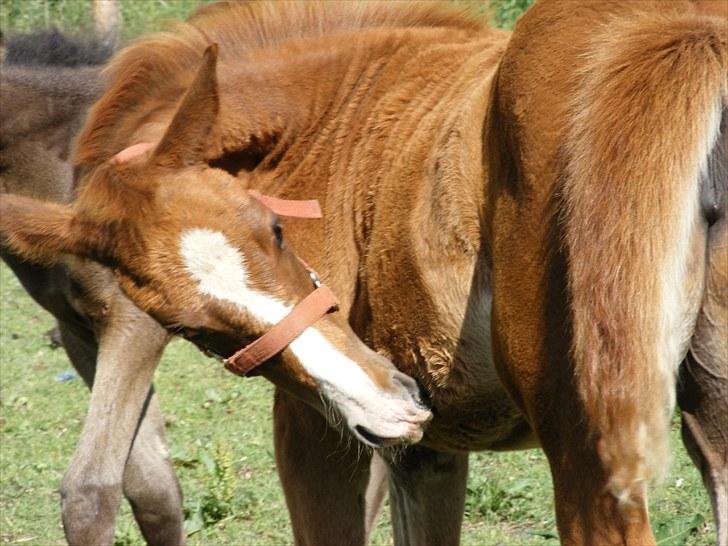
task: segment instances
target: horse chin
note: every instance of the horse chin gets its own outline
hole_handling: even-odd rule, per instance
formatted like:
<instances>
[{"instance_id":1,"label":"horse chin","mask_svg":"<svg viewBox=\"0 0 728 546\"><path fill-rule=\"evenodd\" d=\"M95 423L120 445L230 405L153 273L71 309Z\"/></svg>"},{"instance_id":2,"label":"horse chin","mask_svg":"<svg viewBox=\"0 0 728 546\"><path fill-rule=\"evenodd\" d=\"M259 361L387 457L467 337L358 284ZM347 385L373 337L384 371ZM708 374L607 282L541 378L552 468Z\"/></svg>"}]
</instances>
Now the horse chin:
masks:
<instances>
[{"instance_id":1,"label":"horse chin","mask_svg":"<svg viewBox=\"0 0 728 546\"><path fill-rule=\"evenodd\" d=\"M382 448L400 445L417 443L422 439L426 425L432 420L432 413L417 400L413 399L402 399L383 397L374 404L369 405L359 400L334 396L328 396L326 405L331 411L327 411L330 422L334 424L338 422L346 426L355 438L367 446L374 448Z\"/></svg>"},{"instance_id":2,"label":"horse chin","mask_svg":"<svg viewBox=\"0 0 728 546\"><path fill-rule=\"evenodd\" d=\"M362 425L355 425L352 431L355 437L364 444L374 448L383 448L416 443L421 440L424 431L421 427L413 429L411 435L396 437L382 437L377 435Z\"/></svg>"}]
</instances>

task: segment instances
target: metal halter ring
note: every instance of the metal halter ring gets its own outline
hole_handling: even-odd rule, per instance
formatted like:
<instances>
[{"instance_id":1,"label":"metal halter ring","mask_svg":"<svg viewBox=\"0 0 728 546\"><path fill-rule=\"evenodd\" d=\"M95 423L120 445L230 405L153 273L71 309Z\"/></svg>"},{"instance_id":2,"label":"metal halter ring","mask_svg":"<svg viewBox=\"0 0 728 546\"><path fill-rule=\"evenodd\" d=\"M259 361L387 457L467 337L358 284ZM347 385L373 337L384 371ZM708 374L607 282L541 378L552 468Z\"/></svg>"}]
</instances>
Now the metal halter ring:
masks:
<instances>
[{"instance_id":1,"label":"metal halter ring","mask_svg":"<svg viewBox=\"0 0 728 546\"><path fill-rule=\"evenodd\" d=\"M322 284L320 279L316 272L312 270L309 270L309 275L315 289L319 288Z\"/></svg>"}]
</instances>

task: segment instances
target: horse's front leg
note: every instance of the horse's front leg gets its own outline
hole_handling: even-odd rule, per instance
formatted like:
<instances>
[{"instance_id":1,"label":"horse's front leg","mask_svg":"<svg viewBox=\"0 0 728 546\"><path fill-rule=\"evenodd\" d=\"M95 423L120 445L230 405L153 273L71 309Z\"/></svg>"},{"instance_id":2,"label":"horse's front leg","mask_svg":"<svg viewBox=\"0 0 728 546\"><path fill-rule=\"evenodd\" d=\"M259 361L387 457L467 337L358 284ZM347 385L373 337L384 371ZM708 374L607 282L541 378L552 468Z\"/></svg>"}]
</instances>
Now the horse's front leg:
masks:
<instances>
[{"instance_id":1,"label":"horse's front leg","mask_svg":"<svg viewBox=\"0 0 728 546\"><path fill-rule=\"evenodd\" d=\"M172 546L184 543L182 495L174 470L168 458L163 419L156 394L152 393L145 407L123 475L123 490L132 507L136 521L148 544L155 546ZM64 347L74 367L91 389L93 384L98 348L94 334L87 328L76 323L59 321L59 329Z\"/></svg>"},{"instance_id":2,"label":"horse's front leg","mask_svg":"<svg viewBox=\"0 0 728 546\"><path fill-rule=\"evenodd\" d=\"M682 437L688 452L701 473L707 491L711 500L720 546L728 546L728 341L725 336L728 331L728 224L723 220L718 224L713 225L709 233L708 262L705 293L690 351L680 370L680 380L678 384L678 400L682 413Z\"/></svg>"},{"instance_id":3,"label":"horse's front leg","mask_svg":"<svg viewBox=\"0 0 728 546\"><path fill-rule=\"evenodd\" d=\"M275 398L274 417L274 429L276 460L290 515L295 545L300 546L364 546L366 533L365 524L367 482L369 478L370 452L354 443L330 426L318 412L292 396L277 389Z\"/></svg>"},{"instance_id":4,"label":"horse's front leg","mask_svg":"<svg viewBox=\"0 0 728 546\"><path fill-rule=\"evenodd\" d=\"M167 340L166 332L150 317L138 309L121 294L115 285L106 285L101 292L111 292L102 296L104 315L96 321L100 326L97 362L89 410L75 454L65 474L61 488L63 522L67 540L71 545L112 544L115 518L120 502L125 467L135 433L146 403L150 402L152 396L151 385L153 374ZM149 487L153 486L153 480L149 479Z\"/></svg>"},{"instance_id":5,"label":"horse's front leg","mask_svg":"<svg viewBox=\"0 0 728 546\"><path fill-rule=\"evenodd\" d=\"M717 544L721 546L728 546L728 379L725 374L728 370L724 367L722 377L712 375L707 363L696 358L694 354L690 353L680 369L680 383L678 398L681 408L683 441L691 458L701 473L704 485L711 501L718 539Z\"/></svg>"},{"instance_id":6,"label":"horse's front leg","mask_svg":"<svg viewBox=\"0 0 728 546\"><path fill-rule=\"evenodd\" d=\"M388 491L389 471L386 461L382 458L380 454L375 452L372 456L370 466L370 476L365 495L366 512L365 515L365 543L368 543L377 520L383 506Z\"/></svg>"},{"instance_id":7,"label":"horse's front leg","mask_svg":"<svg viewBox=\"0 0 728 546\"><path fill-rule=\"evenodd\" d=\"M421 446L412 446L405 449L403 453L394 453L392 458L388 461L389 467L390 500L394 533L394 542L396 546L443 546L459 544L464 507L468 466L468 454L441 453Z\"/></svg>"}]
</instances>

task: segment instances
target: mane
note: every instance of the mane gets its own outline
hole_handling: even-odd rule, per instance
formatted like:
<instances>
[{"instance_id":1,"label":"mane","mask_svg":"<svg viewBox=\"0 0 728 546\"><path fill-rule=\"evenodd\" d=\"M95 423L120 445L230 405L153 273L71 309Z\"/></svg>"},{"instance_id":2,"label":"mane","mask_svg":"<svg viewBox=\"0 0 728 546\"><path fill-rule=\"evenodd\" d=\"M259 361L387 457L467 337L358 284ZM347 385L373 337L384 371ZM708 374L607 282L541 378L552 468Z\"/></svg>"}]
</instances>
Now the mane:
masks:
<instances>
[{"instance_id":1,"label":"mane","mask_svg":"<svg viewBox=\"0 0 728 546\"><path fill-rule=\"evenodd\" d=\"M107 92L90 113L89 122L79 138L75 164L87 168L97 165L119 151L116 137L127 119L149 107L153 98L166 100L180 97L189 84L207 45L218 43L221 63L233 60L239 63L254 52L281 46L291 42L376 28L443 27L469 31L480 31L485 23L472 15L468 7L432 2L319 2L282 0L278 1L223 2L202 6L185 22L173 24L169 31L150 35L135 42L117 55L106 68L110 84Z\"/></svg>"},{"instance_id":2,"label":"mane","mask_svg":"<svg viewBox=\"0 0 728 546\"><path fill-rule=\"evenodd\" d=\"M483 23L470 15L469 8L436 2L320 2L283 0L279 1L267 1L239 2L225 1L203 6L189 18L189 23L195 25L223 48L231 47L239 52L276 46L291 40L308 39L371 28L394 27L451 27L474 30L482 29Z\"/></svg>"},{"instance_id":3,"label":"mane","mask_svg":"<svg viewBox=\"0 0 728 546\"><path fill-rule=\"evenodd\" d=\"M24 34L17 34L9 37L5 45L5 62L10 65L37 66L74 67L88 65L101 65L110 59L114 51L112 45L103 43L95 39L86 39L67 35L55 28Z\"/></svg>"}]
</instances>

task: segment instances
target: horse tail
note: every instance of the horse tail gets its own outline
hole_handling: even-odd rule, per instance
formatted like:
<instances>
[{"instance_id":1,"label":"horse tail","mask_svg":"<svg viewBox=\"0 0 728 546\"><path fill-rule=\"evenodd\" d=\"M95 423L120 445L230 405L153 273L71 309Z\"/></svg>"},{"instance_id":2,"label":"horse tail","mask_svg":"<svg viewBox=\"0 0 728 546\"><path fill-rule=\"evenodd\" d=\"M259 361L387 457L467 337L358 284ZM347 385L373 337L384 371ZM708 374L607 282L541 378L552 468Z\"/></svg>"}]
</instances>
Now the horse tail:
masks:
<instances>
[{"instance_id":1,"label":"horse tail","mask_svg":"<svg viewBox=\"0 0 728 546\"><path fill-rule=\"evenodd\" d=\"M572 350L576 384L584 406L586 420L607 476L607 487L622 504L643 498L646 481L662 478L669 461L668 432L677 368L686 350L701 296L687 288L692 246L704 232L700 201L700 178L705 174L711 151L721 145L720 127L727 94L728 50L721 21L689 15L653 14L610 22L603 36L596 37L584 61L566 143L567 165L563 186L562 222L568 261L568 284L573 331Z\"/></svg>"}]
</instances>

